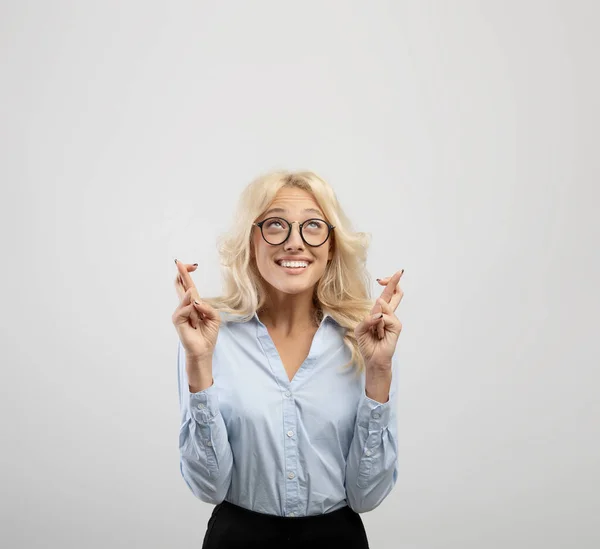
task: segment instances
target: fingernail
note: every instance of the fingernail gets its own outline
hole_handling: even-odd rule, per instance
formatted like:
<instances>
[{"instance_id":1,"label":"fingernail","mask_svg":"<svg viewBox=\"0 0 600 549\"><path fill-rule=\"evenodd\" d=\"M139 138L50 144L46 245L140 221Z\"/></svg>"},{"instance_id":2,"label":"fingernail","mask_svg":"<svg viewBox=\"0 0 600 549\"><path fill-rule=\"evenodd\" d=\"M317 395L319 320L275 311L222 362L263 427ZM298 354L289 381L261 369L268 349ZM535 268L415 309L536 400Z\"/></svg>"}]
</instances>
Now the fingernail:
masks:
<instances>
[{"instance_id":1,"label":"fingernail","mask_svg":"<svg viewBox=\"0 0 600 549\"><path fill-rule=\"evenodd\" d=\"M376 314L371 317L374 319L380 319L383 315L383 313L378 313L380 314Z\"/></svg>"},{"instance_id":2,"label":"fingernail","mask_svg":"<svg viewBox=\"0 0 600 549\"><path fill-rule=\"evenodd\" d=\"M174 260L176 265L178 260L176 259L175 259Z\"/></svg>"},{"instance_id":3,"label":"fingernail","mask_svg":"<svg viewBox=\"0 0 600 549\"><path fill-rule=\"evenodd\" d=\"M382 280L379 278L377 278L376 281L378 281L378 282Z\"/></svg>"},{"instance_id":4,"label":"fingernail","mask_svg":"<svg viewBox=\"0 0 600 549\"><path fill-rule=\"evenodd\" d=\"M193 266L198 266L198 263L194 263L196 264L193 264Z\"/></svg>"}]
</instances>

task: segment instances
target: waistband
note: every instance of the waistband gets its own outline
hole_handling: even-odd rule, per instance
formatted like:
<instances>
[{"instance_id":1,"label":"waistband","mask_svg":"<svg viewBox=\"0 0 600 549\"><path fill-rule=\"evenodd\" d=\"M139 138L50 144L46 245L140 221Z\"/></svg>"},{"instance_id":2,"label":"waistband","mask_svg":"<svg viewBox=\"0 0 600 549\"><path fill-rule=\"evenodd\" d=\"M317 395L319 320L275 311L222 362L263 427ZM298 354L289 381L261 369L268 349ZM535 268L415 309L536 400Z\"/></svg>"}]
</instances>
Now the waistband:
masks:
<instances>
[{"instance_id":1,"label":"waistband","mask_svg":"<svg viewBox=\"0 0 600 549\"><path fill-rule=\"evenodd\" d=\"M315 522L327 520L349 514L356 514L349 506L345 506L330 512L315 515L301 516L285 516L262 513L245 508L225 500L215 506L214 513L219 509L227 509L233 512L260 520L294 523L307 522Z\"/></svg>"}]
</instances>

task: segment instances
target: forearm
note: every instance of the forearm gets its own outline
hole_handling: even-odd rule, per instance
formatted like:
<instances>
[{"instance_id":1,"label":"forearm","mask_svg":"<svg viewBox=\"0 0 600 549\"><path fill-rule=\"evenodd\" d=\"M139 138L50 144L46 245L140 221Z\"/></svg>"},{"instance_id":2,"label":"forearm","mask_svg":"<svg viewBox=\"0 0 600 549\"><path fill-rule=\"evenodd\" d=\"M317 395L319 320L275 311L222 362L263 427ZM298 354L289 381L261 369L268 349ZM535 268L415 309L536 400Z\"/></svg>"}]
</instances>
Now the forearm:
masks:
<instances>
[{"instance_id":1,"label":"forearm","mask_svg":"<svg viewBox=\"0 0 600 549\"><path fill-rule=\"evenodd\" d=\"M345 483L348 503L351 508L359 513L370 511L379 505L392 489L396 481L397 467L396 415L390 407L390 402L382 404L364 397L358 411L354 434L347 459Z\"/></svg>"},{"instance_id":2,"label":"forearm","mask_svg":"<svg viewBox=\"0 0 600 549\"><path fill-rule=\"evenodd\" d=\"M365 374L365 392L367 397L380 403L385 403L389 400L389 396L392 380L392 372L391 368L387 369L380 369L367 367Z\"/></svg>"},{"instance_id":3,"label":"forearm","mask_svg":"<svg viewBox=\"0 0 600 549\"><path fill-rule=\"evenodd\" d=\"M233 458L224 421L218 409L217 395L208 395L204 392L197 394L190 395L191 415L183 424L180 433L180 441L181 472L184 479L195 496L203 501L214 504L220 503L225 497L230 486L233 463Z\"/></svg>"},{"instance_id":4,"label":"forearm","mask_svg":"<svg viewBox=\"0 0 600 549\"><path fill-rule=\"evenodd\" d=\"M218 388L214 385L212 375L212 361L202 361L190 359L179 342L178 355L178 386L182 420L179 435L180 465L181 473L190 490L201 500L215 504L223 500L229 488L232 472L233 458L225 423L220 411L218 393Z\"/></svg>"},{"instance_id":5,"label":"forearm","mask_svg":"<svg viewBox=\"0 0 600 549\"><path fill-rule=\"evenodd\" d=\"M186 356L186 371L189 387L189 393L196 393L205 390L213 384L212 363L212 356L204 359L200 359Z\"/></svg>"},{"instance_id":6,"label":"forearm","mask_svg":"<svg viewBox=\"0 0 600 549\"><path fill-rule=\"evenodd\" d=\"M396 390L395 375L392 370L366 368L365 377L365 393L359 401L354 432L346 464L346 492L349 506L357 512L367 512L378 506L393 488L397 477L397 440L396 409Z\"/></svg>"}]
</instances>

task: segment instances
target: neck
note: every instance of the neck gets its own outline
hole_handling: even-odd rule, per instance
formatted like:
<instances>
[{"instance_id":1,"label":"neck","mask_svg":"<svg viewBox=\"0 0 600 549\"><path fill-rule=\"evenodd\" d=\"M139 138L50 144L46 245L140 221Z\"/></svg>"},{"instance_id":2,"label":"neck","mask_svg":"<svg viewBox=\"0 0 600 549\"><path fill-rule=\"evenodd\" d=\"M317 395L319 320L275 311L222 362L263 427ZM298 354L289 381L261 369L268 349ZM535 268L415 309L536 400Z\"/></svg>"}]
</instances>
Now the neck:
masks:
<instances>
[{"instance_id":1,"label":"neck","mask_svg":"<svg viewBox=\"0 0 600 549\"><path fill-rule=\"evenodd\" d=\"M308 294L302 294L292 295L278 292L269 296L265 306L257 313L262 323L269 328L288 335L313 329L317 326L315 319L316 308L313 303L312 296L312 291Z\"/></svg>"}]
</instances>

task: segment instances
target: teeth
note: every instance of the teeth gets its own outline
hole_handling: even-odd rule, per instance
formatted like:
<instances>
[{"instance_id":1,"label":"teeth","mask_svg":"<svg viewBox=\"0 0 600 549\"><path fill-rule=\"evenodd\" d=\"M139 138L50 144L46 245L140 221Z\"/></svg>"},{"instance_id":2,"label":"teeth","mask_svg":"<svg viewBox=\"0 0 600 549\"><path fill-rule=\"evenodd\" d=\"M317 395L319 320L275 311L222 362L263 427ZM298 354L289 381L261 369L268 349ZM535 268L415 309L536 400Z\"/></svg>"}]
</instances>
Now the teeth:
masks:
<instances>
[{"instance_id":1,"label":"teeth","mask_svg":"<svg viewBox=\"0 0 600 549\"><path fill-rule=\"evenodd\" d=\"M280 261L279 264L283 267L293 268L306 267L308 266L308 263L303 261Z\"/></svg>"}]
</instances>

